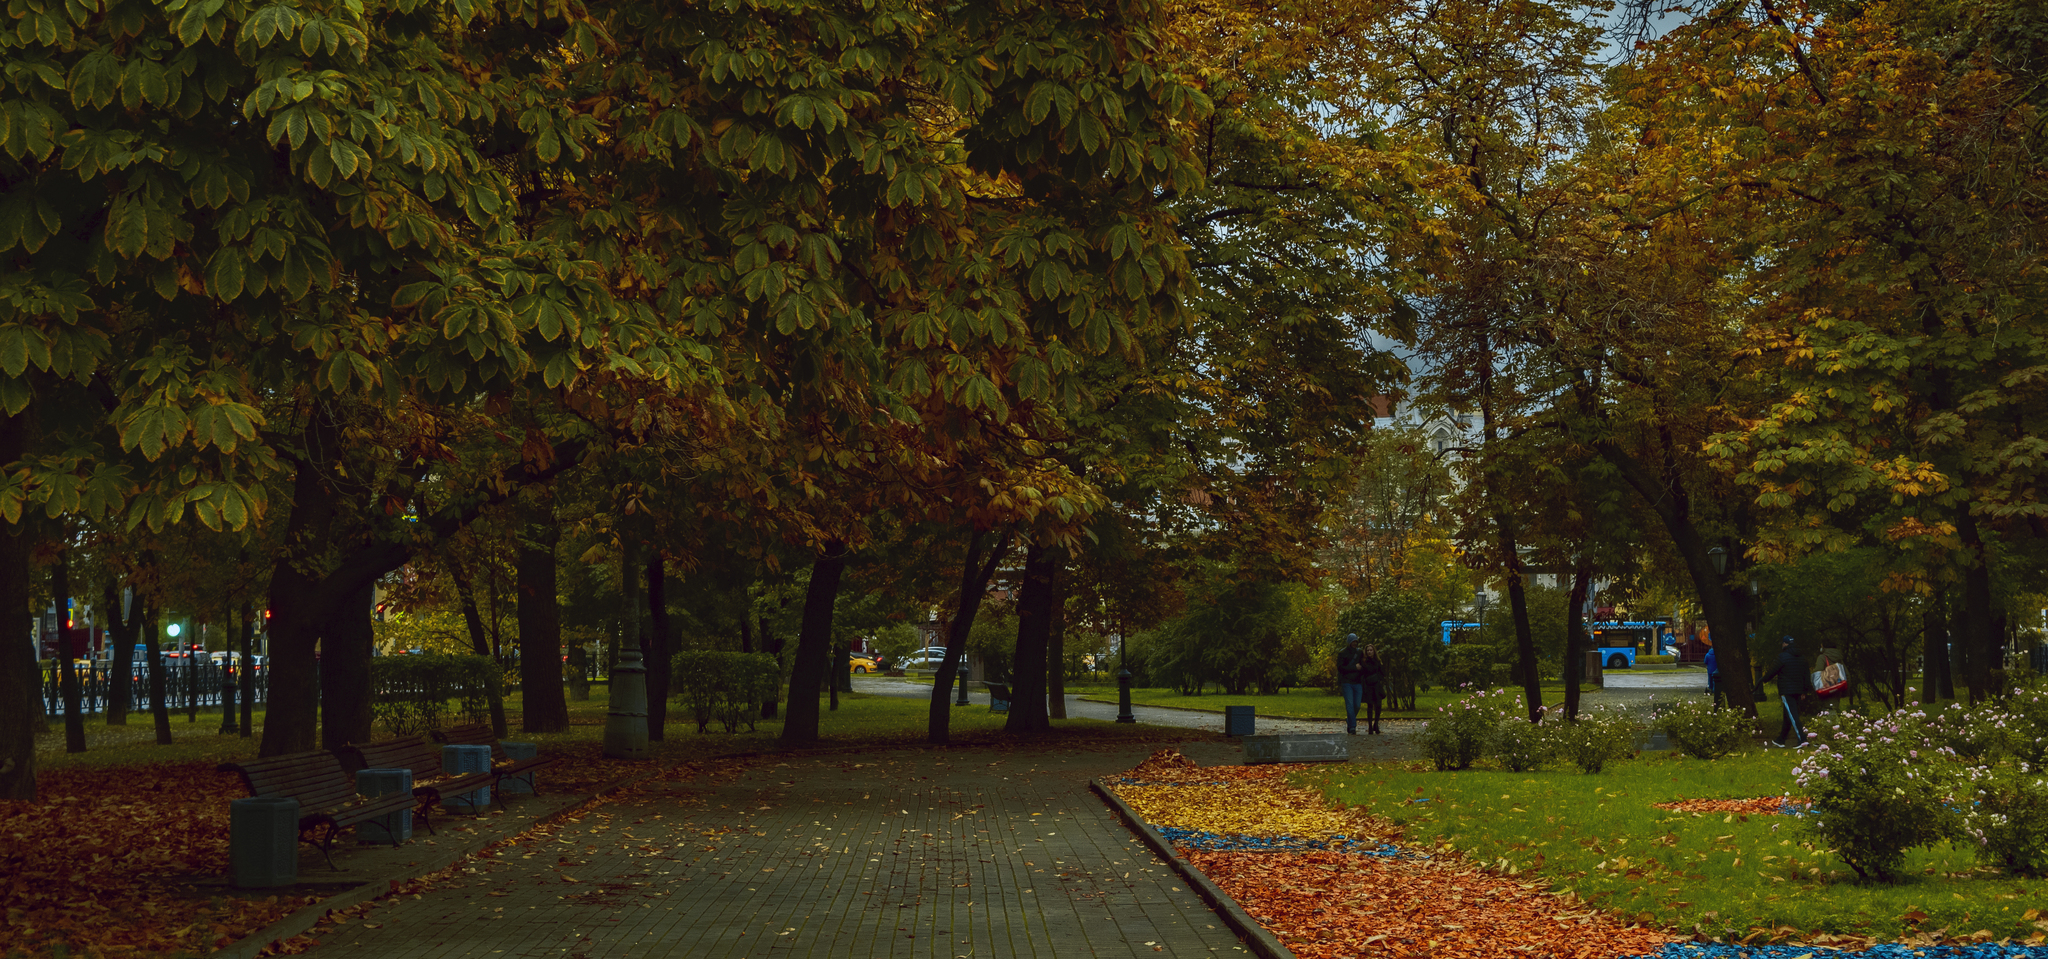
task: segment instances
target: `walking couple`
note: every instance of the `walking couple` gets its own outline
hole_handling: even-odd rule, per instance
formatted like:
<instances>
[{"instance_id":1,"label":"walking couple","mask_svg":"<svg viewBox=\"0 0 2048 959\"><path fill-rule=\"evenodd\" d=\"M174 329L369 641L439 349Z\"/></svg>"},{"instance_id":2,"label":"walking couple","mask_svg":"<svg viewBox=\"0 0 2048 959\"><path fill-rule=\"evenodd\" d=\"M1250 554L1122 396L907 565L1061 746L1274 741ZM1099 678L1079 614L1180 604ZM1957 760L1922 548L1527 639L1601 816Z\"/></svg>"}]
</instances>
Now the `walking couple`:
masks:
<instances>
[{"instance_id":1,"label":"walking couple","mask_svg":"<svg viewBox=\"0 0 2048 959\"><path fill-rule=\"evenodd\" d=\"M1354 633L1346 635L1345 646L1338 654L1336 662L1340 689L1345 701L1348 734L1358 734L1358 715L1361 702L1366 705L1369 734L1379 734L1383 688L1386 670L1375 647L1360 648L1358 636Z\"/></svg>"}]
</instances>

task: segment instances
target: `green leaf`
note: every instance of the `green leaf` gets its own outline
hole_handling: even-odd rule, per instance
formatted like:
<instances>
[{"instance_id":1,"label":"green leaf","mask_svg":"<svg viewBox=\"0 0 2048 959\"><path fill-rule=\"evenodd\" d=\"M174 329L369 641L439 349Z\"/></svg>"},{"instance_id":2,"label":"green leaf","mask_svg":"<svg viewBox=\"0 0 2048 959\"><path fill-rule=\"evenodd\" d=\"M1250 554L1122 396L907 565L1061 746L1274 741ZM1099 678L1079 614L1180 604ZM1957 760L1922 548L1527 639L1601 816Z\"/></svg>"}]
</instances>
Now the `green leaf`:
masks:
<instances>
[{"instance_id":1,"label":"green leaf","mask_svg":"<svg viewBox=\"0 0 2048 959\"><path fill-rule=\"evenodd\" d=\"M0 327L0 372L4 372L10 377L20 377L29 369L32 363L39 369L47 369L49 361L48 343L40 331L21 323L11 323Z\"/></svg>"},{"instance_id":2,"label":"green leaf","mask_svg":"<svg viewBox=\"0 0 2048 959\"><path fill-rule=\"evenodd\" d=\"M181 440L190 428L190 422L183 410L166 405L150 405L135 411L122 425L120 433L121 446L125 450L139 451L147 459L154 461L171 445Z\"/></svg>"},{"instance_id":3,"label":"green leaf","mask_svg":"<svg viewBox=\"0 0 2048 959\"><path fill-rule=\"evenodd\" d=\"M32 386L26 378L9 378L0 378L0 409L10 416L18 415L28 407L34 396Z\"/></svg>"},{"instance_id":4,"label":"green leaf","mask_svg":"<svg viewBox=\"0 0 2048 959\"><path fill-rule=\"evenodd\" d=\"M242 294L244 285L244 257L240 249L230 247L220 249L210 258L207 277L208 292L222 303L231 303Z\"/></svg>"}]
</instances>

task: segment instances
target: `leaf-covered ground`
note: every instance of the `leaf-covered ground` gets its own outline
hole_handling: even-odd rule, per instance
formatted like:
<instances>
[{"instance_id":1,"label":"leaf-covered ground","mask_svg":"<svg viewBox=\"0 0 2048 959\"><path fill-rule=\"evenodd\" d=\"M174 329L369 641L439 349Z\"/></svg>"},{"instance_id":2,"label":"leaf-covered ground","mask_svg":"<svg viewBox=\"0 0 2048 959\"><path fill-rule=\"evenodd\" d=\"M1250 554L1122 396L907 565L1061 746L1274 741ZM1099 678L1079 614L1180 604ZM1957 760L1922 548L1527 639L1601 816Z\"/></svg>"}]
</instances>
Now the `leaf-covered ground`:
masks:
<instances>
[{"instance_id":1,"label":"leaf-covered ground","mask_svg":"<svg viewBox=\"0 0 2048 959\"><path fill-rule=\"evenodd\" d=\"M208 897L184 894L180 880L226 871L229 801L246 794L233 774L216 772L212 764L193 762L107 768L54 769L40 775L39 803L0 802L0 955L47 956L60 942L71 954L113 957L166 955L179 951L203 955L314 901L314 896Z\"/></svg>"},{"instance_id":2,"label":"leaf-covered ground","mask_svg":"<svg viewBox=\"0 0 2048 959\"><path fill-rule=\"evenodd\" d=\"M1567 896L1545 894L1543 885L1485 873L1464 861L1400 848L1398 831L1390 822L1352 810L1329 808L1318 791L1289 785L1286 778L1297 766L1201 767L1172 750L1161 750L1110 787L1139 813L1162 830L1189 859L1302 959L1369 956L1599 959L1655 952L1675 937L1615 918Z\"/></svg>"}]
</instances>

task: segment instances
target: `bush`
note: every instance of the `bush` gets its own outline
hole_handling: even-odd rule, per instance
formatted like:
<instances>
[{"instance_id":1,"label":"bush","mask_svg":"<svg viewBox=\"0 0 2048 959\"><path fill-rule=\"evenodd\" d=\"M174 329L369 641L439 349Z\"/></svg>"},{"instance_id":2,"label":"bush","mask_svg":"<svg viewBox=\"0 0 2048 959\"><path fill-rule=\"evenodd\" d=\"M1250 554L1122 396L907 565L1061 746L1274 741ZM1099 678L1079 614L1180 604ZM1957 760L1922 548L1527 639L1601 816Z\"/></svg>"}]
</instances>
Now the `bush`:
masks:
<instances>
[{"instance_id":1,"label":"bush","mask_svg":"<svg viewBox=\"0 0 2048 959\"><path fill-rule=\"evenodd\" d=\"M1438 771L1464 770L1470 767L1489 747L1499 724L1513 715L1511 711L1520 709L1522 700L1520 691L1503 689L1475 693L1438 708L1436 717L1425 724L1422 735L1423 750Z\"/></svg>"},{"instance_id":2,"label":"bush","mask_svg":"<svg viewBox=\"0 0 2048 959\"><path fill-rule=\"evenodd\" d=\"M1988 706L1973 707L1963 702L1952 702L1929 717L1915 710L1911 714L1915 735L1924 737L1932 747L1962 760L1988 762L2009 751L2011 744L2011 733L2001 712Z\"/></svg>"},{"instance_id":3,"label":"bush","mask_svg":"<svg viewBox=\"0 0 2048 959\"><path fill-rule=\"evenodd\" d=\"M768 654L702 650L685 650L672 657L671 692L691 711L702 734L713 719L719 720L727 732L736 732L743 722L751 732L760 716L760 705L777 691L781 681L779 667L774 657Z\"/></svg>"},{"instance_id":4,"label":"bush","mask_svg":"<svg viewBox=\"0 0 2048 959\"><path fill-rule=\"evenodd\" d=\"M1962 815L1961 834L1977 842L1979 859L2015 875L2040 876L2048 873L2048 780L2031 766L2024 764L1969 768L1962 774L1970 800Z\"/></svg>"},{"instance_id":5,"label":"bush","mask_svg":"<svg viewBox=\"0 0 2048 959\"><path fill-rule=\"evenodd\" d=\"M1579 715L1576 722L1557 724L1551 730L1552 752L1589 774L1601 772L1608 763L1632 754L1643 726L1634 716L1623 710L1597 707Z\"/></svg>"},{"instance_id":6,"label":"bush","mask_svg":"<svg viewBox=\"0 0 2048 959\"><path fill-rule=\"evenodd\" d=\"M1813 811L1802 819L1803 826L1839 855L1860 877L1886 882L1896 878L1908 850L1958 836L1960 823L1951 793L1959 767L1935 734L1939 725L1949 732L1974 726L1974 721L1956 724L1957 714L1933 723L1915 709L1908 708L1872 718L1848 712L1817 718L1810 733L1814 750L1794 769L1795 780L1813 801Z\"/></svg>"},{"instance_id":7,"label":"bush","mask_svg":"<svg viewBox=\"0 0 2048 959\"><path fill-rule=\"evenodd\" d=\"M1509 772L1527 772L1538 768L1551 757L1554 743L1554 729L1549 725L1528 722L1523 716L1513 716L1498 721L1491 738L1491 753Z\"/></svg>"},{"instance_id":8,"label":"bush","mask_svg":"<svg viewBox=\"0 0 2048 959\"><path fill-rule=\"evenodd\" d=\"M1494 666L1497 653L1493 646L1479 644L1457 644L1446 649L1443 664L1437 674L1437 682L1448 689L1468 688L1475 690L1488 688L1492 683Z\"/></svg>"},{"instance_id":9,"label":"bush","mask_svg":"<svg viewBox=\"0 0 2048 959\"><path fill-rule=\"evenodd\" d=\"M1686 754L1698 759L1711 760L1743 750L1753 742L1752 722L1739 710L1717 709L1709 702L1702 700L1684 700L1663 710L1655 721L1655 727L1665 732L1671 742Z\"/></svg>"},{"instance_id":10,"label":"bush","mask_svg":"<svg viewBox=\"0 0 2048 959\"><path fill-rule=\"evenodd\" d=\"M489 657L470 655L415 654L372 657L371 663L372 717L397 738L443 727L451 715L449 699L458 700L453 712L470 724L487 720L492 682L502 680L502 672Z\"/></svg>"}]
</instances>

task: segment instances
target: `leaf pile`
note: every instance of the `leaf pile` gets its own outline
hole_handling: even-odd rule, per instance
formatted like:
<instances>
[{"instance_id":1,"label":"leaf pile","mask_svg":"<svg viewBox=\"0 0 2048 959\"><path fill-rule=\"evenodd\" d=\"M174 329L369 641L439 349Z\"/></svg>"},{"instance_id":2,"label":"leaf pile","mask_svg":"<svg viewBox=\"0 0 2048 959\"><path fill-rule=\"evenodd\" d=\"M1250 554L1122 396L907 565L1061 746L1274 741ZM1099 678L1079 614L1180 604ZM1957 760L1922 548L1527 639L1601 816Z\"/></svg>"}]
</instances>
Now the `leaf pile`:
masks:
<instances>
[{"instance_id":1,"label":"leaf pile","mask_svg":"<svg viewBox=\"0 0 2048 959\"><path fill-rule=\"evenodd\" d=\"M1782 797L1761 797L1741 799L1693 799L1651 804L1656 808L1685 813L1726 813L1750 815L1802 814L1810 805L1804 798Z\"/></svg>"},{"instance_id":2,"label":"leaf pile","mask_svg":"<svg viewBox=\"0 0 2048 959\"><path fill-rule=\"evenodd\" d=\"M98 769L62 767L39 774L39 803L0 802L0 955L48 956L58 942L70 953L116 957L210 952L313 901L313 896L198 898L178 892L179 882L222 873L228 868L228 802L246 794L237 778L206 763L166 763Z\"/></svg>"},{"instance_id":3,"label":"leaf pile","mask_svg":"<svg viewBox=\"0 0 2048 959\"><path fill-rule=\"evenodd\" d=\"M1313 838L1327 840L1339 838L1359 839L1382 834L1388 829L1359 814L1325 808L1319 792L1270 780L1226 783L1154 783L1112 784L1112 790L1143 817L1154 825L1225 835Z\"/></svg>"},{"instance_id":4,"label":"leaf pile","mask_svg":"<svg viewBox=\"0 0 2048 959\"><path fill-rule=\"evenodd\" d=\"M1361 956L1523 959L1530 957L1597 959L1652 953L1674 940L1668 934L1621 923L1606 914L1563 897L1543 894L1543 883L1525 883L1443 863L1332 852L1282 854L1191 851L1184 855L1301 959L1349 959Z\"/></svg>"}]
</instances>

